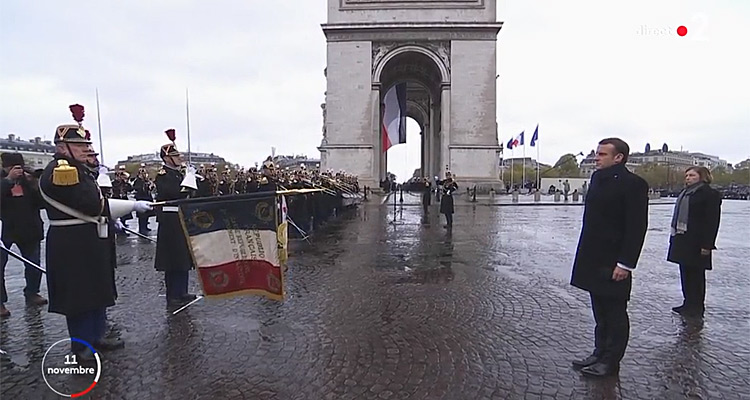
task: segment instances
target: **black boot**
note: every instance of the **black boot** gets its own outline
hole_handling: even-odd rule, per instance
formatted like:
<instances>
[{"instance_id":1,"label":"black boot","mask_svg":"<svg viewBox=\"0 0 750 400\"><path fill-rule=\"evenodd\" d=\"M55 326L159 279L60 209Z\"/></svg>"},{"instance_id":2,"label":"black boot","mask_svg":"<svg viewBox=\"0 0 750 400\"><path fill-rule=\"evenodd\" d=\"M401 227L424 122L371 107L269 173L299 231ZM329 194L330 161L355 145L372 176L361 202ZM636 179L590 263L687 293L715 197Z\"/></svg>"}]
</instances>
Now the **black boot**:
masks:
<instances>
[{"instance_id":1,"label":"black boot","mask_svg":"<svg viewBox=\"0 0 750 400\"><path fill-rule=\"evenodd\" d=\"M619 371L619 364L611 364L603 362L598 362L583 368L582 367L581 371L584 375L594 377L602 377L616 375Z\"/></svg>"},{"instance_id":2,"label":"black boot","mask_svg":"<svg viewBox=\"0 0 750 400\"><path fill-rule=\"evenodd\" d=\"M587 357L582 359L574 360L572 362L573 367L578 368L582 368L587 367L594 364L598 362L599 358L596 354L592 354Z\"/></svg>"},{"instance_id":3,"label":"black boot","mask_svg":"<svg viewBox=\"0 0 750 400\"><path fill-rule=\"evenodd\" d=\"M111 338L104 337L99 342L94 344L95 348L101 351L113 350L123 348L125 344L123 340L119 338L115 337Z\"/></svg>"}]
</instances>

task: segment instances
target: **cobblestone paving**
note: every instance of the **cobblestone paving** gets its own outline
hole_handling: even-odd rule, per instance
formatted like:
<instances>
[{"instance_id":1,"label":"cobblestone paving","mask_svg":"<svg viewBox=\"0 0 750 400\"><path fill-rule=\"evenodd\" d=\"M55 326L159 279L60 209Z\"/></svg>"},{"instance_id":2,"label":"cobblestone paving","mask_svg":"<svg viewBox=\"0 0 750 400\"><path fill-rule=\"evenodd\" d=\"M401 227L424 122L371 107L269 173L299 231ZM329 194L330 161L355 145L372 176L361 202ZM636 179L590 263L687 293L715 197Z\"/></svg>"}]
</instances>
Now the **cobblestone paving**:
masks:
<instances>
[{"instance_id":1,"label":"cobblestone paving","mask_svg":"<svg viewBox=\"0 0 750 400\"><path fill-rule=\"evenodd\" d=\"M302 243L294 246L288 278L288 301L281 303L252 298L200 302L175 316L166 310L162 277L152 269L154 245L132 237L119 240L118 304L108 312L127 348L103 354L103 372L98 384L87 397L101 399L620 399L750 399L748 316L750 278L746 272L750 249L750 202L725 202L714 272L709 273L705 322L685 321L669 310L681 300L677 267L664 261L671 206L652 206L649 233L641 263L635 275L633 299L630 304L631 340L619 377L591 381L570 368L570 360L591 352L593 324L587 294L567 285L583 207L500 207L459 205L452 235L443 228L435 204L425 219L419 206L394 209L373 202L318 234L312 246ZM12 316L0 323L1 348L11 354L1 362L3 399L54 399L39 373L42 355L51 344L68 336L62 316L23 306L21 266L12 260L7 270Z\"/></svg>"}]
</instances>

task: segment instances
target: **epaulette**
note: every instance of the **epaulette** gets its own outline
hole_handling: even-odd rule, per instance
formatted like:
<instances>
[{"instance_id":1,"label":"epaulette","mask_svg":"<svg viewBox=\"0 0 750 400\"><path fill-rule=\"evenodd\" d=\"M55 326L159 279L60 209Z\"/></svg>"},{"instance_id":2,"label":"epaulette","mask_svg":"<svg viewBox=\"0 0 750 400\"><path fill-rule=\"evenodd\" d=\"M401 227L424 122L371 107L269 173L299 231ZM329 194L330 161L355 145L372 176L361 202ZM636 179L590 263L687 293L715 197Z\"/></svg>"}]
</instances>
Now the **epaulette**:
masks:
<instances>
[{"instance_id":1,"label":"epaulette","mask_svg":"<svg viewBox=\"0 0 750 400\"><path fill-rule=\"evenodd\" d=\"M158 175L162 175L166 174L166 170L163 168L162 168L158 171Z\"/></svg>"},{"instance_id":2,"label":"epaulette","mask_svg":"<svg viewBox=\"0 0 750 400\"><path fill-rule=\"evenodd\" d=\"M67 161L62 159L57 162L58 165L54 168L52 176L52 184L59 186L71 186L75 185L79 183L78 170L74 167L69 165Z\"/></svg>"}]
</instances>

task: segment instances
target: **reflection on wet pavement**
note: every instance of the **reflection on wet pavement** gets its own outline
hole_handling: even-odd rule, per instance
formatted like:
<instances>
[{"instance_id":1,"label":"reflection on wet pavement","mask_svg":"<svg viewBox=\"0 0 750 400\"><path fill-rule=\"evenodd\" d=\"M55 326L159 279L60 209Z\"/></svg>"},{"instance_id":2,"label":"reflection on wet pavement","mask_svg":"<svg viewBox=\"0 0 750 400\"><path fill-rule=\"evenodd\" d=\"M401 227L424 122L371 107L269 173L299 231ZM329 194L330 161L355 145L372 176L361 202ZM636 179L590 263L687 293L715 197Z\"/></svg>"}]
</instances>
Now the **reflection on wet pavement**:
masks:
<instances>
[{"instance_id":1,"label":"reflection on wet pavement","mask_svg":"<svg viewBox=\"0 0 750 400\"><path fill-rule=\"evenodd\" d=\"M447 232L434 204L425 218L420 206L379 205L374 201L315 235L312 244L293 243L288 280L288 300L282 304L257 298L202 301L173 317L165 306L161 276L153 270L154 245L133 237L118 239L118 303L109 312L113 332L125 339L127 348L103 355L103 372L91 398L320 399L466 399L493 398L648 399L750 399L748 315L750 279L745 271L750 253L750 202L727 201L724 206L714 270L708 274L707 310L704 322L685 320L669 311L681 300L677 267L665 261L671 205L651 206L650 229L635 279L631 309L631 341L618 378L591 381L570 368L570 360L591 351L593 323L587 294L567 285L583 210L580 206L510 207L458 204L454 229ZM2 359L0 387L3 398L33 399L58 398L46 387L40 373L40 361L49 345L68 336L63 317L23 305L23 273L20 264L12 260L6 270L12 316L0 322L1 348L10 354Z\"/></svg>"}]
</instances>

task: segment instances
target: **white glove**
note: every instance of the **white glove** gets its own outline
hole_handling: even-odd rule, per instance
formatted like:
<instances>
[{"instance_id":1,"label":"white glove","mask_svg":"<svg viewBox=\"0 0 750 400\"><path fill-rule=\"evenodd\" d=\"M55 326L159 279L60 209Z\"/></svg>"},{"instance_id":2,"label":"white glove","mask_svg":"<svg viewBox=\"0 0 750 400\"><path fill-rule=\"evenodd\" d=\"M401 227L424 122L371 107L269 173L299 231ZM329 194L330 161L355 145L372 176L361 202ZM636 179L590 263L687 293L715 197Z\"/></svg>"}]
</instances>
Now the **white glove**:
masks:
<instances>
[{"instance_id":1,"label":"white glove","mask_svg":"<svg viewBox=\"0 0 750 400\"><path fill-rule=\"evenodd\" d=\"M114 225L115 231L120 233L124 232L124 225L119 218L117 220L116 218Z\"/></svg>"},{"instance_id":2,"label":"white glove","mask_svg":"<svg viewBox=\"0 0 750 400\"><path fill-rule=\"evenodd\" d=\"M152 207L150 202L139 200L135 202L134 209L137 213L144 213L153 210L153 207Z\"/></svg>"},{"instance_id":3,"label":"white glove","mask_svg":"<svg viewBox=\"0 0 750 400\"><path fill-rule=\"evenodd\" d=\"M188 165L186 169L186 173L189 174L196 174L197 170L196 169L193 165Z\"/></svg>"}]
</instances>

